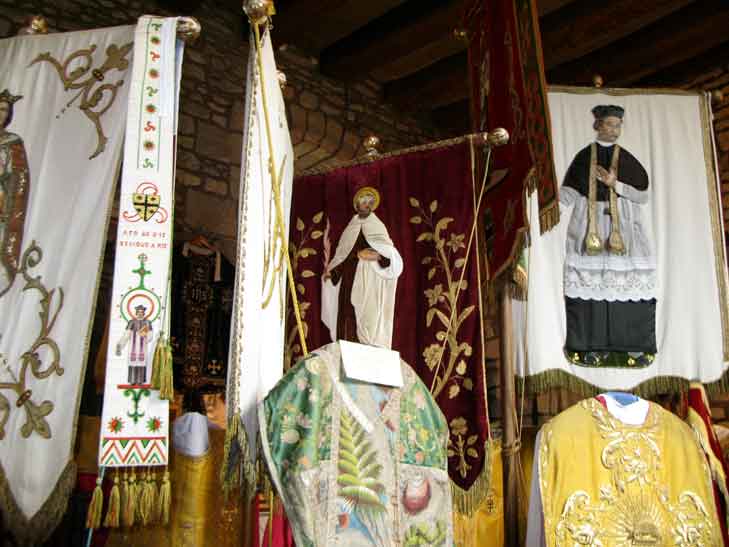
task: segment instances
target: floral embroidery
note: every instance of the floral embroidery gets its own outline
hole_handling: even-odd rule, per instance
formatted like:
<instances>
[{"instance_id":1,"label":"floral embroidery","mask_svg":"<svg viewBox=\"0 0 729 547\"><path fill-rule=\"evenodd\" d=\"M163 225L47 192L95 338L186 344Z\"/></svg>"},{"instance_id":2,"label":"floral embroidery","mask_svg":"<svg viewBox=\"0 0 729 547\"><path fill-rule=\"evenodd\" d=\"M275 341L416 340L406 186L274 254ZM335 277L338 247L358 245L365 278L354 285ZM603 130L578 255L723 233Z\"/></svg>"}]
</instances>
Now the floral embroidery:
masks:
<instances>
[{"instance_id":1,"label":"floral embroidery","mask_svg":"<svg viewBox=\"0 0 729 547\"><path fill-rule=\"evenodd\" d=\"M472 467L467 460L467 456L474 459L478 459L479 455L476 449L478 438L477 434L468 435L469 427L464 417L457 417L450 421L451 434L448 441L448 457L457 457L458 461L457 468L461 476L465 478Z\"/></svg>"},{"instance_id":2,"label":"floral embroidery","mask_svg":"<svg viewBox=\"0 0 729 547\"><path fill-rule=\"evenodd\" d=\"M440 415L439 411L428 394L425 386L419 380L415 380L401 400L400 407L400 436L401 446L400 458L402 462L432 467L445 468L446 463L443 456L443 445L447 430L444 423L434 421L434 417Z\"/></svg>"}]
</instances>

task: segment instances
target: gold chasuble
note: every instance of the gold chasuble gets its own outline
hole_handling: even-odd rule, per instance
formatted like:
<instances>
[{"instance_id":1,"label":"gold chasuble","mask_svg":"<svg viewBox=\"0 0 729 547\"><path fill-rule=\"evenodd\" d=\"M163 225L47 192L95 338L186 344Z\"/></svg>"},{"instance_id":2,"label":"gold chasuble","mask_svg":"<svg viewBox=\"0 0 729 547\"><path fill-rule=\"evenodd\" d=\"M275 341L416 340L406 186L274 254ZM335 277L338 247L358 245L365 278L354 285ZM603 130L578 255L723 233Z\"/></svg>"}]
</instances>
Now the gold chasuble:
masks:
<instances>
[{"instance_id":1,"label":"gold chasuble","mask_svg":"<svg viewBox=\"0 0 729 547\"><path fill-rule=\"evenodd\" d=\"M616 418L596 399L587 399L564 411L543 427L539 447L539 477L547 547L570 547L581 545L607 547L658 546L695 546L714 547L722 544L709 471L703 454L691 430L679 418L651 402L645 421L639 426L627 425Z\"/></svg>"}]
</instances>

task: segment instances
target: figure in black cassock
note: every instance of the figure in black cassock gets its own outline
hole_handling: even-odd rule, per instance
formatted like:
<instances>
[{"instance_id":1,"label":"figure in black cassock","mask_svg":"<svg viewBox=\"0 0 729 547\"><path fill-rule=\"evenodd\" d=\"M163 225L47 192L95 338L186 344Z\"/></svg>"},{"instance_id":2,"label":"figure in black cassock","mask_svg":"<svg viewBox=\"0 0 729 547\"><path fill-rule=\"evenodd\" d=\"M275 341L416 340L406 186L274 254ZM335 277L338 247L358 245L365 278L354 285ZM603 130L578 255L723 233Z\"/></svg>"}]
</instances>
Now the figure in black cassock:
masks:
<instances>
[{"instance_id":1,"label":"figure in black cassock","mask_svg":"<svg viewBox=\"0 0 729 547\"><path fill-rule=\"evenodd\" d=\"M632 154L617 144L623 124L624 108L613 105L600 105L592 109L597 139L578 152L568 169L560 193L560 204L565 207L574 205L568 227L564 279L567 325L565 349L572 362L588 365L618 365L637 366L650 364L656 351L655 328L656 284L655 257L643 217L643 211L649 198L649 180L645 169Z\"/></svg>"}]
</instances>

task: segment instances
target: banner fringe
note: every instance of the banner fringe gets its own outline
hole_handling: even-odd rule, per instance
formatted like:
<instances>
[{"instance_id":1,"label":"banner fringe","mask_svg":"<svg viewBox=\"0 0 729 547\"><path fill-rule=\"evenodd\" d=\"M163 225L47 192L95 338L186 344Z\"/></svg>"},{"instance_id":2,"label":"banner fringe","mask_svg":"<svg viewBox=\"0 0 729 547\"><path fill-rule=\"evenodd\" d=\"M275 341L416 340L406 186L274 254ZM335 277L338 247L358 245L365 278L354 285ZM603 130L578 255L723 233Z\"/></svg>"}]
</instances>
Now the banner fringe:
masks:
<instances>
[{"instance_id":1,"label":"banner fringe","mask_svg":"<svg viewBox=\"0 0 729 547\"><path fill-rule=\"evenodd\" d=\"M538 374L524 377L515 376L515 382L530 394L538 394L553 388L564 388L583 397L590 397L603 393L607 389L597 386L559 369L551 369ZM652 378L632 387L622 387L621 390L631 392L640 397L648 399L660 394L675 393L688 393L691 381L675 376L661 376ZM711 395L715 395L729 391L729 370L726 370L718 380L705 384L706 391Z\"/></svg>"},{"instance_id":2,"label":"banner fringe","mask_svg":"<svg viewBox=\"0 0 729 547\"><path fill-rule=\"evenodd\" d=\"M76 477L77 471L75 462L71 459L61 473L53 490L36 514L30 519L26 518L21 509L18 507L7 480L4 469L0 465L0 510L3 516L3 524L6 530L15 540L16 547L29 547L46 542L62 519L67 507L68 501L76 483Z\"/></svg>"},{"instance_id":3,"label":"banner fringe","mask_svg":"<svg viewBox=\"0 0 729 547\"><path fill-rule=\"evenodd\" d=\"M559 224L560 219L559 202L556 200L548 206L540 210L539 214L540 228L540 234L543 234L549 231Z\"/></svg>"},{"instance_id":4,"label":"banner fringe","mask_svg":"<svg viewBox=\"0 0 729 547\"><path fill-rule=\"evenodd\" d=\"M162 481L160 485L158 499L158 510L157 521L166 526L169 522L171 501L171 486L169 476L169 471L165 468Z\"/></svg>"},{"instance_id":5,"label":"banner fringe","mask_svg":"<svg viewBox=\"0 0 729 547\"><path fill-rule=\"evenodd\" d=\"M484 458L482 471L477 478L467 490L460 487L451 479L451 486L453 505L453 511L464 515L470 518L478 510L492 491L491 485L493 457L491 444L498 441L488 440L484 443Z\"/></svg>"}]
</instances>

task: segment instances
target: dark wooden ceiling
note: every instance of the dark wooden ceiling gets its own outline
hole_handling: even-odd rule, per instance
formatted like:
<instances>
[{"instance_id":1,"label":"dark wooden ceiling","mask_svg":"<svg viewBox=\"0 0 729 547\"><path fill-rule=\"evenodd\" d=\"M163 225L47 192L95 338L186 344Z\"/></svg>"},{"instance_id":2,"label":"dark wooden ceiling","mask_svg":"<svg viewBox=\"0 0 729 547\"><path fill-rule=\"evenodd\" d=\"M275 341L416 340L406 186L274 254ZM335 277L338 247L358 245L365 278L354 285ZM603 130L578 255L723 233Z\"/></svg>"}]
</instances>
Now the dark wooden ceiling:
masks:
<instances>
[{"instance_id":1,"label":"dark wooden ceiling","mask_svg":"<svg viewBox=\"0 0 729 547\"><path fill-rule=\"evenodd\" d=\"M292 44L318 58L322 73L342 80L353 81L371 77L383 84L385 100L405 110L417 110L429 115L446 133L466 132L468 128L468 88L465 43L454 35L459 23L463 0L276 0L277 14L274 19L276 42ZM594 74L602 75L607 86L620 87L678 86L708 70L729 62L729 0L538 0L546 76L549 84L590 85Z\"/></svg>"}]
</instances>

